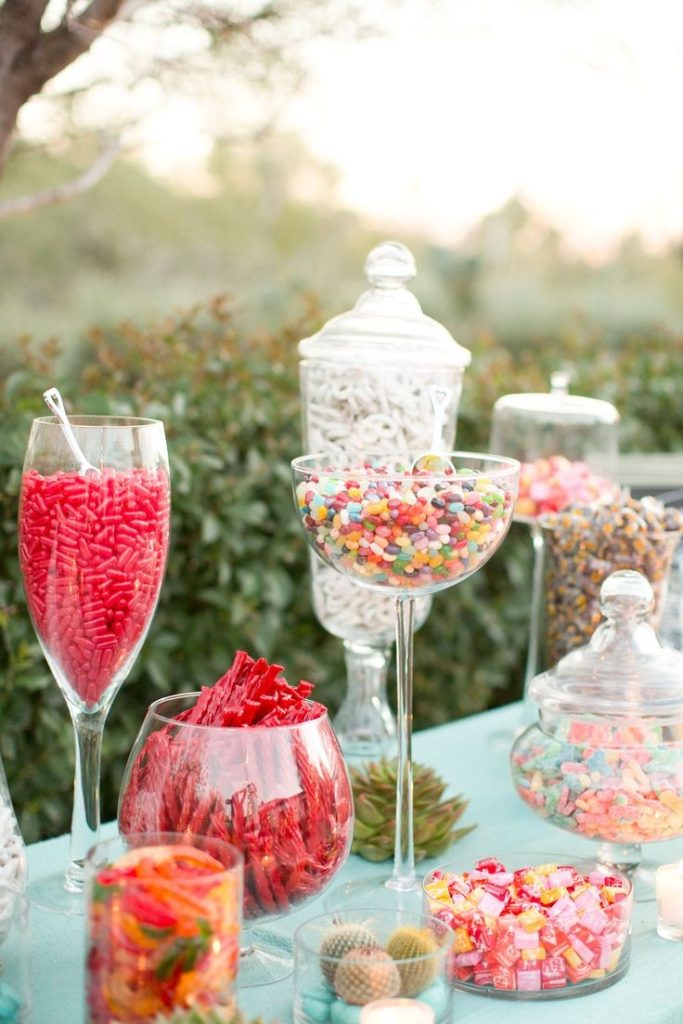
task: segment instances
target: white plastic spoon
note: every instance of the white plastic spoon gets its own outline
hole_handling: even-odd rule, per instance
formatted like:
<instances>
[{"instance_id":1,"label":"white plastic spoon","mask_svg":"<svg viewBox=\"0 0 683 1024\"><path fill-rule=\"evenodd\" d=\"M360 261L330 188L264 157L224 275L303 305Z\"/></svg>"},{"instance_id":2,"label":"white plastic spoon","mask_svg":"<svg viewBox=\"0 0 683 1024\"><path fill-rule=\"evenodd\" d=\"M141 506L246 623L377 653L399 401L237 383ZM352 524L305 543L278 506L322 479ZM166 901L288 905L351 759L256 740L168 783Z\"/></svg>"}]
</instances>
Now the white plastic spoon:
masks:
<instances>
[{"instance_id":1,"label":"white plastic spoon","mask_svg":"<svg viewBox=\"0 0 683 1024\"><path fill-rule=\"evenodd\" d=\"M87 460L77 441L66 412L60 392L54 387L49 389L43 394L43 398L50 411L54 414L61 424L67 444L78 463L77 472L81 475L85 476L93 473L99 475L99 470Z\"/></svg>"},{"instance_id":2,"label":"white plastic spoon","mask_svg":"<svg viewBox=\"0 0 683 1024\"><path fill-rule=\"evenodd\" d=\"M431 444L431 450L418 456L413 463L411 472L420 472L439 473L446 472L450 474L455 472L455 468L449 459L443 454L442 441L442 434L444 415L452 396L452 390L445 387L432 386L428 390L428 394L434 415L433 430Z\"/></svg>"}]
</instances>

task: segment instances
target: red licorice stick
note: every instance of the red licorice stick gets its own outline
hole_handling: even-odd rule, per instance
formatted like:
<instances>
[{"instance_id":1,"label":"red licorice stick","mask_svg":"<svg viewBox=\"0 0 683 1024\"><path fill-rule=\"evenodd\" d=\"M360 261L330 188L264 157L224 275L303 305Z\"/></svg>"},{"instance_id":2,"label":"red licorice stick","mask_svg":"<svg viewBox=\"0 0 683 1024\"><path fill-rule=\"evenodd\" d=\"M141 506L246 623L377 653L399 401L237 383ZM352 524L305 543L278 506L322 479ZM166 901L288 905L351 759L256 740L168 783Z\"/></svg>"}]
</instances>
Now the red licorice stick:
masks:
<instances>
[{"instance_id":1,"label":"red licorice stick","mask_svg":"<svg viewBox=\"0 0 683 1024\"><path fill-rule=\"evenodd\" d=\"M248 731L295 725L318 718L325 713L325 707L309 699L314 686L306 681L292 688L281 675L282 668L238 651L231 667L212 688L204 688L193 707L177 716L177 722L214 727L210 732L178 729L174 724L150 735L135 760L122 802L119 824L122 832L155 831L191 832L223 839L237 846L244 853L244 918L281 913L320 890L339 867L345 854L352 809L347 788L338 784L342 766L317 755L313 764L303 739L297 734L259 744L247 783L232 784L232 777L244 779L244 769L235 742L217 743L215 728L242 728ZM289 779L288 795L270 796L282 779Z\"/></svg>"},{"instance_id":2,"label":"red licorice stick","mask_svg":"<svg viewBox=\"0 0 683 1024\"><path fill-rule=\"evenodd\" d=\"M19 553L27 602L36 632L62 684L69 686L86 706L95 706L109 686L132 664L156 604L162 582L168 547L170 508L169 480L165 472L140 469L121 471L107 469L96 476L83 476L76 472L59 472L45 477L32 469L23 476L19 515Z\"/></svg>"}]
</instances>

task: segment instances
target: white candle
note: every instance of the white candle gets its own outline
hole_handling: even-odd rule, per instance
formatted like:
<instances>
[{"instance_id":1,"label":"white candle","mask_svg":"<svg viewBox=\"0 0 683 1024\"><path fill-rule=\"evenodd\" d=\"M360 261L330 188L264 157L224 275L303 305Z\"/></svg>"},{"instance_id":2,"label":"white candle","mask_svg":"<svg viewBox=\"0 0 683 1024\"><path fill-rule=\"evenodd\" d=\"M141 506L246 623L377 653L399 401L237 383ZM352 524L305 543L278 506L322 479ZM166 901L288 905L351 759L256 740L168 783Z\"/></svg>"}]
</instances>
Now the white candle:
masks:
<instances>
[{"instance_id":1,"label":"white candle","mask_svg":"<svg viewBox=\"0 0 683 1024\"><path fill-rule=\"evenodd\" d=\"M403 998L377 1000L367 1004L361 1009L359 1024L435 1024L435 1015L433 1010L424 1003L415 1000Z\"/></svg>"},{"instance_id":2,"label":"white candle","mask_svg":"<svg viewBox=\"0 0 683 1024\"><path fill-rule=\"evenodd\" d=\"M669 938L683 938L683 861L673 864L660 866L656 871L656 890L658 929L659 934ZM680 931L680 935L675 934Z\"/></svg>"}]
</instances>

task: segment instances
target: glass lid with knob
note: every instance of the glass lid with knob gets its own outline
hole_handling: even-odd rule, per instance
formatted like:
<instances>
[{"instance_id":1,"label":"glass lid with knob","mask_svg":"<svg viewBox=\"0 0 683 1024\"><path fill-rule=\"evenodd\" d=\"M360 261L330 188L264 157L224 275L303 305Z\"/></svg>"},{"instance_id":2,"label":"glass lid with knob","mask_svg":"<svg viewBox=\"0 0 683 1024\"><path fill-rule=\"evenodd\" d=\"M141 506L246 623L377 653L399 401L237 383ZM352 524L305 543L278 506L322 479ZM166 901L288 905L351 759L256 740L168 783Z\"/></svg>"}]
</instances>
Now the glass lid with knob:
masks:
<instances>
[{"instance_id":1,"label":"glass lid with knob","mask_svg":"<svg viewBox=\"0 0 683 1024\"><path fill-rule=\"evenodd\" d=\"M605 620L596 630L588 644L568 654L552 669L538 676L531 682L530 695L540 711L541 724L546 727L565 719L577 720L614 726L614 736L624 737L629 726L666 731L673 738L683 740L683 653L664 648L649 620L654 610L654 591L644 574L630 570L621 570L611 574L601 586L601 610ZM602 741L610 738L611 732L600 732Z\"/></svg>"},{"instance_id":2,"label":"glass lid with knob","mask_svg":"<svg viewBox=\"0 0 683 1024\"><path fill-rule=\"evenodd\" d=\"M464 370L471 362L471 353L457 342L444 326L424 314L416 297L407 287L417 274L415 260L408 247L396 242L384 242L370 252L365 263L365 274L370 286L359 298L352 310L336 316L323 326L318 333L300 342L299 351L302 358L347 361L358 355L365 359L393 362L397 360L418 365L437 364ZM362 373L364 367L362 363L358 368Z\"/></svg>"},{"instance_id":3,"label":"glass lid with knob","mask_svg":"<svg viewBox=\"0 0 683 1024\"><path fill-rule=\"evenodd\" d=\"M515 514L516 520L529 521L547 512L558 511L570 504L586 504L614 495L617 469L619 412L610 402L588 397L569 394L569 375L561 370L551 374L549 393L519 393L502 396L494 404L490 448L521 461L520 489Z\"/></svg>"}]
</instances>

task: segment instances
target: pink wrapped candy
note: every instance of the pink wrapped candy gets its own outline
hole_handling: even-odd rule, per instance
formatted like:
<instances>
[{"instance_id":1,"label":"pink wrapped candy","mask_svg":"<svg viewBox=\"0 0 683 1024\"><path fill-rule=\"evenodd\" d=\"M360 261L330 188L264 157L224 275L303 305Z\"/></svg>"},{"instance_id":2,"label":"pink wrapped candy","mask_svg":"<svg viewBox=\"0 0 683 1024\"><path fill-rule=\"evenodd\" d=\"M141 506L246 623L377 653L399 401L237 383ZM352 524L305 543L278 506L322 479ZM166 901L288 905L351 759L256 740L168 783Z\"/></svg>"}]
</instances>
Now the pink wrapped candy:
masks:
<instances>
[{"instance_id":1,"label":"pink wrapped candy","mask_svg":"<svg viewBox=\"0 0 683 1024\"><path fill-rule=\"evenodd\" d=\"M557 512L572 504L590 505L597 500L614 495L615 486L612 481L594 474L584 461L572 461L561 455L554 455L547 458L539 458L534 461L521 463L519 494L515 507L515 516L526 518L534 518L548 512Z\"/></svg>"},{"instance_id":2,"label":"pink wrapped candy","mask_svg":"<svg viewBox=\"0 0 683 1024\"><path fill-rule=\"evenodd\" d=\"M507 867L493 857L478 861L471 871L454 871L445 866L430 872L424 880L425 912L449 924L454 934L449 963L450 980L456 987L524 998L549 997L560 989L575 987L583 991L609 984L623 975L628 967L628 938L632 899L631 885L625 877L588 864L578 867L550 862L533 866Z\"/></svg>"}]
</instances>

